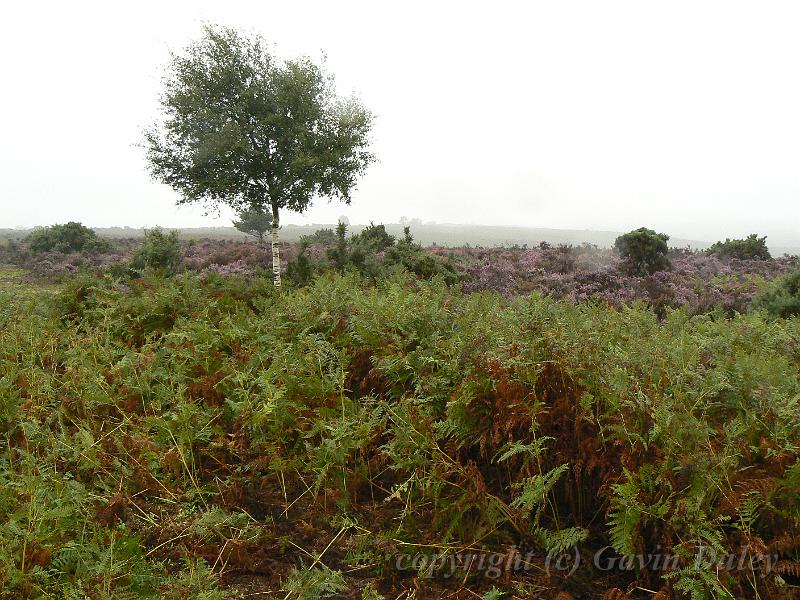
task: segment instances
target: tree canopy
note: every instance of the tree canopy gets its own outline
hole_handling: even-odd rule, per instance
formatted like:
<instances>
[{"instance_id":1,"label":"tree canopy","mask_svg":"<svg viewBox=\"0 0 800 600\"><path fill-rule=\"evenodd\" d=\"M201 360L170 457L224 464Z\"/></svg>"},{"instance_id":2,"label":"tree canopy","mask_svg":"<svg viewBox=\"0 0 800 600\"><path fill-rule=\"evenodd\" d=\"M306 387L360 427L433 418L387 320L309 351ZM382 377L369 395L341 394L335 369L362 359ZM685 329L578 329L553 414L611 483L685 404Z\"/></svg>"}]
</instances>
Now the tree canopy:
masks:
<instances>
[{"instance_id":1,"label":"tree canopy","mask_svg":"<svg viewBox=\"0 0 800 600\"><path fill-rule=\"evenodd\" d=\"M280 209L302 212L318 197L336 198L349 204L357 179L375 158L369 150L369 133L374 119L357 98L336 96L333 77L309 58L279 59L262 38L225 27L205 26L204 35L181 54L174 54L164 79L164 91L160 99L164 119L145 131L145 148L153 177L181 192L179 204L200 202L208 206L227 204L238 212L251 206L270 210L273 218L273 256L277 284L280 276L277 237Z\"/></svg>"}]
</instances>

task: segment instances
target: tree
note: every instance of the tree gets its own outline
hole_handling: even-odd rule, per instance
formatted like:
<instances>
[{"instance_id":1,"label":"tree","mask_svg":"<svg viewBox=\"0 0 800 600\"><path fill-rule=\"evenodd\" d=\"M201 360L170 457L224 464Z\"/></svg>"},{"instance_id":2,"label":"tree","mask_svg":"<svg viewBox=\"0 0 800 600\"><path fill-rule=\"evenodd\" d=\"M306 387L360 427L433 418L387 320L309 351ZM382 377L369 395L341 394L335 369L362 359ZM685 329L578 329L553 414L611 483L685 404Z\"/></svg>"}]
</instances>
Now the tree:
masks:
<instances>
[{"instance_id":1,"label":"tree","mask_svg":"<svg viewBox=\"0 0 800 600\"><path fill-rule=\"evenodd\" d=\"M668 248L667 243L669 239L668 235L642 227L618 237L615 241L615 247L624 261L624 267L630 274L643 276L667 269L671 266L667 258Z\"/></svg>"},{"instance_id":2,"label":"tree","mask_svg":"<svg viewBox=\"0 0 800 600\"><path fill-rule=\"evenodd\" d=\"M263 244L264 234L272 228L272 216L270 210L261 206L251 206L240 211L238 215L239 220L233 222L234 227L238 230L246 234L258 238L259 244Z\"/></svg>"},{"instance_id":3,"label":"tree","mask_svg":"<svg viewBox=\"0 0 800 600\"><path fill-rule=\"evenodd\" d=\"M357 99L337 97L332 77L307 57L283 61L270 52L261 36L248 36L230 28L206 26L202 38L188 47L183 55L174 55L167 71L161 103L164 119L145 132L145 147L153 178L174 187L182 196L178 203L226 204L238 211L250 206L271 210L274 285L280 286L279 222L281 209L304 212L317 197L336 198L349 204L356 181L374 159L368 148L372 116Z\"/></svg>"}]
</instances>

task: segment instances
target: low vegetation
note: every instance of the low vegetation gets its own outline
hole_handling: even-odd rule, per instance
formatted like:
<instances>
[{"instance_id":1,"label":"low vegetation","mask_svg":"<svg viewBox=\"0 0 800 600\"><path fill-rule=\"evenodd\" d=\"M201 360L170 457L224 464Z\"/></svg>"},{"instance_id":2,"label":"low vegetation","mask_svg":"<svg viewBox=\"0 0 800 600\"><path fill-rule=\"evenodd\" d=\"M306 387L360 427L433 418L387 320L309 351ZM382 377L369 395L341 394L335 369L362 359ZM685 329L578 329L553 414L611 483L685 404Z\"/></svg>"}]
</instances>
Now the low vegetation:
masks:
<instances>
[{"instance_id":1,"label":"low vegetation","mask_svg":"<svg viewBox=\"0 0 800 600\"><path fill-rule=\"evenodd\" d=\"M787 318L800 315L800 267L793 272L778 279L761 291L754 300L753 305L754 310L764 310L772 319Z\"/></svg>"},{"instance_id":2,"label":"low vegetation","mask_svg":"<svg viewBox=\"0 0 800 600\"><path fill-rule=\"evenodd\" d=\"M8 598L235 598L252 592L285 598L436 596L504 598L553 597L563 590L578 598L645 598L635 589L659 590L669 598L791 598L800 580L800 328L800 272L795 259L744 260L675 249L667 254L671 270L633 274L630 263L659 264L630 245L626 255L593 247L421 248L407 228L400 240L375 224L352 236L344 224L285 247L287 291L272 287L269 251L256 243L178 240L177 233L154 229L141 241L118 242L98 250L33 252L30 241L5 246L0 260L18 264L0 270L0 429L7 443L0 456L0 586ZM405 555L459 556L469 549L490 557L525 551L533 566L498 579L485 571L461 568L454 576L398 567ZM549 557L577 552L589 556L606 546L616 559L658 548L679 558L673 567L602 571L589 564L571 574L545 568ZM723 555L770 556L771 567L724 570L696 557L702 547ZM57 275L29 268L45 264L71 266Z\"/></svg>"},{"instance_id":3,"label":"low vegetation","mask_svg":"<svg viewBox=\"0 0 800 600\"><path fill-rule=\"evenodd\" d=\"M226 598L251 589L289 598L340 597L394 598L404 590L435 596L465 587L480 596L493 588L507 597L554 596L559 589L586 598L639 586L682 597L791 597L800 541L800 329L798 320L767 321L761 313L724 319L668 311L662 322L643 305L619 312L599 303L570 304L537 295L508 299L493 293L463 294L437 276L430 283L400 272L375 282L354 272L323 274L307 287L277 293L268 278L148 277L125 283L87 275L68 282L57 295L24 296L0 287L1 426L6 443L0 459L0 581L10 597ZM464 571L451 580L397 569L397 556L407 553L511 552L513 547L532 549L538 566L504 581ZM675 569L596 572L589 566L572 575L542 572L546 554L578 548L589 554L608 544L618 556L658 547L683 557ZM725 552L774 553L778 562L770 573L747 569L728 572L692 558L702 546Z\"/></svg>"}]
</instances>

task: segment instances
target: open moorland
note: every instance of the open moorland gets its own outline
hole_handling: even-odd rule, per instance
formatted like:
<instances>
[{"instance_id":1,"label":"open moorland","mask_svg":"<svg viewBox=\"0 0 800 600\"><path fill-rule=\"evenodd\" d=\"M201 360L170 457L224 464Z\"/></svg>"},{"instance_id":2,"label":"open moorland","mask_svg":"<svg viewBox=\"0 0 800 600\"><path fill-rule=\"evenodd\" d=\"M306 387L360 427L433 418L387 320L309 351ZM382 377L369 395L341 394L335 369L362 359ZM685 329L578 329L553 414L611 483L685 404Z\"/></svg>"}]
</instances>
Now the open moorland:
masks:
<instances>
[{"instance_id":1,"label":"open moorland","mask_svg":"<svg viewBox=\"0 0 800 600\"><path fill-rule=\"evenodd\" d=\"M796 598L800 584L800 331L797 259L746 259L673 250L659 271L635 274L617 251L592 247L422 248L408 233L398 241L377 226L355 235L325 231L284 247L284 290L275 290L268 269L269 251L257 243L216 240L184 241L158 230L143 240L93 240L80 251L35 249L29 240L4 244L0 254L0 384L0 582L5 598L457 598Z\"/></svg>"}]
</instances>

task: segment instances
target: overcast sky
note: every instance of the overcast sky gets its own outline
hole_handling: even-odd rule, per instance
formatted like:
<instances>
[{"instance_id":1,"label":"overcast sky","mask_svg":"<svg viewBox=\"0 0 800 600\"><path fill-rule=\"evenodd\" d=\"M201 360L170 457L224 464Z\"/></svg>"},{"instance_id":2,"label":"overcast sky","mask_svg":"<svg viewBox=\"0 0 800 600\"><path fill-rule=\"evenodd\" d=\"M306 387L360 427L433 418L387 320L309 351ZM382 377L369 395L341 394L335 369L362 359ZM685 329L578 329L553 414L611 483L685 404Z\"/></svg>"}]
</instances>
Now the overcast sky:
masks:
<instances>
[{"instance_id":1,"label":"overcast sky","mask_svg":"<svg viewBox=\"0 0 800 600\"><path fill-rule=\"evenodd\" d=\"M18 2L5 5L0 26L2 144L0 148L0 228L79 220L92 226L181 226L230 225L229 215L206 217L202 210L175 206L176 193L150 181L138 142L142 128L155 119L161 74L170 49L180 49L199 34L203 21L244 28L265 36L285 56L326 53L340 93L357 92L377 117L373 147L380 160L362 180L350 206L319 201L304 215L285 215L284 223L332 222L343 213L353 222L395 222L403 215L428 221L620 230L646 225L679 237L710 240L757 231L770 234L773 244L800 236L800 2L594 2L416 2L268 1L250 3L195 1L187 2Z\"/></svg>"}]
</instances>

